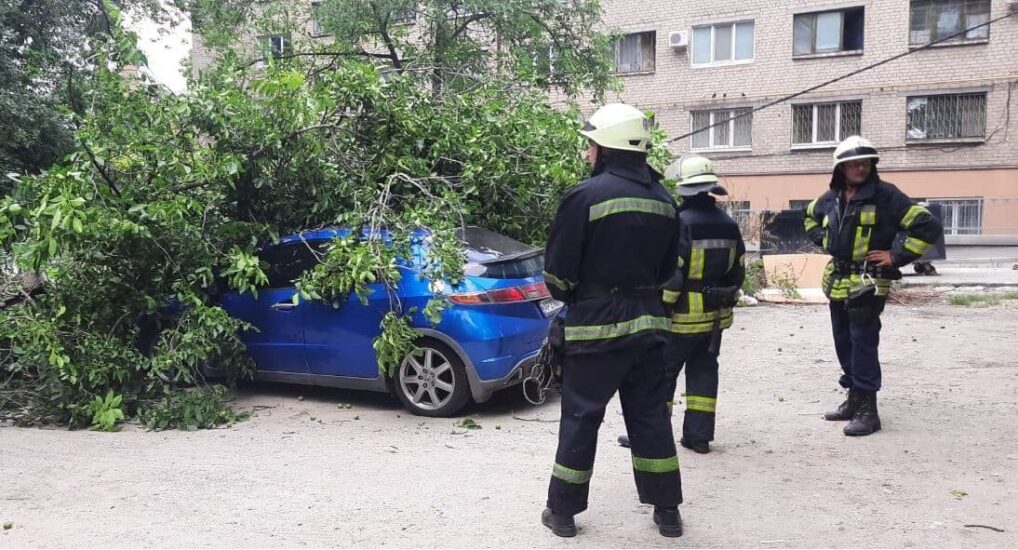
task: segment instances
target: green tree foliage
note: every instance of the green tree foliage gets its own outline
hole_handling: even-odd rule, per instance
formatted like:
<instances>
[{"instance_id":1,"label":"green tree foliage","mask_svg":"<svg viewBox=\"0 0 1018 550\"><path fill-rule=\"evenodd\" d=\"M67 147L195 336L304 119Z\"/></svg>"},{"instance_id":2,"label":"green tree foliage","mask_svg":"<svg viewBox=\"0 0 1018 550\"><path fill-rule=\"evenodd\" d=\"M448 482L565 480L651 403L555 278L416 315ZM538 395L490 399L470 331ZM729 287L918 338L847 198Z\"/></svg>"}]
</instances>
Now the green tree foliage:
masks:
<instances>
[{"instance_id":1,"label":"green tree foliage","mask_svg":"<svg viewBox=\"0 0 1018 550\"><path fill-rule=\"evenodd\" d=\"M0 135L5 137L0 143L0 176L9 172L35 173L48 167L73 149L73 115L83 115L86 109L84 94L95 74L95 55L105 46L113 23L102 1L87 0L0 0ZM164 18L166 12L155 0L128 0L120 4L146 16ZM5 194L12 189L11 180L3 178L0 191Z\"/></svg>"},{"instance_id":2,"label":"green tree foliage","mask_svg":"<svg viewBox=\"0 0 1018 550\"><path fill-rule=\"evenodd\" d=\"M96 57L96 82L87 92L88 110L80 120L73 154L45 174L22 176L14 192L0 200L0 245L12 251L18 270L44 274L46 293L0 308L0 415L25 423L49 421L113 430L122 419L139 417L150 427L205 427L234 420L221 389L181 393L180 382L203 382L199 367L213 364L234 378L251 372L238 333L247 327L220 308L218 298L226 288L253 293L266 284L265 264L257 258L258 247L292 231L336 225L354 228L387 228L392 239L339 240L325 253L319 266L296 281L300 299L334 301L366 291L366 282L384 282L391 289L403 276L445 281L453 289L462 275L462 257L455 230L465 224L479 224L534 244L543 240L560 194L585 176L578 112L550 106L547 94L528 81L493 73L454 94L435 95L430 74L392 71L390 63L358 56L336 56L324 67L317 55L270 59L267 67L255 69L243 55L225 53L221 64L192 81L188 95L172 96L117 75L132 37L117 30L118 13L108 5L113 22L110 53ZM375 346L383 372L411 351L415 333L409 329L407 317L419 312L437 322L445 302L438 298L422 312L405 311L396 300ZM416 272L397 267L395 259L407 253L414 228L429 227L429 262Z\"/></svg>"}]
</instances>

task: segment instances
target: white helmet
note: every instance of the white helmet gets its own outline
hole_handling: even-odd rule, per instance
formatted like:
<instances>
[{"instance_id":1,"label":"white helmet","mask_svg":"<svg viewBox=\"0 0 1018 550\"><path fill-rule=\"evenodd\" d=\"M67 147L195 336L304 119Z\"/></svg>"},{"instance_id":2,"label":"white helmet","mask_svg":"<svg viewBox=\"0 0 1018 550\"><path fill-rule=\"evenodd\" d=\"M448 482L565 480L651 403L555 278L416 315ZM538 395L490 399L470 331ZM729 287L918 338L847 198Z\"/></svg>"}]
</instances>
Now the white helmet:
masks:
<instances>
[{"instance_id":1,"label":"white helmet","mask_svg":"<svg viewBox=\"0 0 1018 550\"><path fill-rule=\"evenodd\" d=\"M639 152L646 153L651 146L653 122L645 113L629 105L618 103L606 105L597 110L589 119L581 134L604 148Z\"/></svg>"},{"instance_id":2,"label":"white helmet","mask_svg":"<svg viewBox=\"0 0 1018 550\"><path fill-rule=\"evenodd\" d=\"M665 172L665 178L677 180L677 193L682 196L694 196L703 192L708 192L720 195L727 195L727 191L720 185L720 181L715 172L713 162L708 158L697 155L692 155L681 158L669 165Z\"/></svg>"},{"instance_id":3,"label":"white helmet","mask_svg":"<svg viewBox=\"0 0 1018 550\"><path fill-rule=\"evenodd\" d=\"M861 159L874 159L874 164L880 159L877 151L869 140L858 136L850 136L843 141L835 150L833 154L833 160L835 168L843 162Z\"/></svg>"}]
</instances>

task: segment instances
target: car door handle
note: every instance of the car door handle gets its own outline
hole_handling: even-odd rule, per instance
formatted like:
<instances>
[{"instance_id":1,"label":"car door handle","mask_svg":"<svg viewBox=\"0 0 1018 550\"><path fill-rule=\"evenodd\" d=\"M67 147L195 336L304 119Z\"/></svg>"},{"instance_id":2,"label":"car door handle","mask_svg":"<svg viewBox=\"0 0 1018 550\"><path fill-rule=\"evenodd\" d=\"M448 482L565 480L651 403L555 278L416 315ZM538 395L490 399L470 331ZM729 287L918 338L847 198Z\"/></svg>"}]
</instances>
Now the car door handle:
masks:
<instances>
[{"instance_id":1,"label":"car door handle","mask_svg":"<svg viewBox=\"0 0 1018 550\"><path fill-rule=\"evenodd\" d=\"M295 303L289 302L281 302L272 305L271 309L278 311L291 311L297 307Z\"/></svg>"}]
</instances>

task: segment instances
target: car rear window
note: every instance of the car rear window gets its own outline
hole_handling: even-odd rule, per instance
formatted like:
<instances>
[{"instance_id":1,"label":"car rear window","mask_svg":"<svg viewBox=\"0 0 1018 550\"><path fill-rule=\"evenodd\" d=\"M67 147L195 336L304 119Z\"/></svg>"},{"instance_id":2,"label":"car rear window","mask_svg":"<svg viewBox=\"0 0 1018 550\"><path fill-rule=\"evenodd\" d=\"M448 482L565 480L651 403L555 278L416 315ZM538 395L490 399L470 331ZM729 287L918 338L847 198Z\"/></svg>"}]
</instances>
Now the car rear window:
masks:
<instances>
[{"instance_id":1,"label":"car rear window","mask_svg":"<svg viewBox=\"0 0 1018 550\"><path fill-rule=\"evenodd\" d=\"M460 231L459 236L465 245L466 259L465 272L472 276L502 279L513 279L533 277L542 273L544 266L543 252L535 247L522 243L504 235L483 228L470 226Z\"/></svg>"}]
</instances>

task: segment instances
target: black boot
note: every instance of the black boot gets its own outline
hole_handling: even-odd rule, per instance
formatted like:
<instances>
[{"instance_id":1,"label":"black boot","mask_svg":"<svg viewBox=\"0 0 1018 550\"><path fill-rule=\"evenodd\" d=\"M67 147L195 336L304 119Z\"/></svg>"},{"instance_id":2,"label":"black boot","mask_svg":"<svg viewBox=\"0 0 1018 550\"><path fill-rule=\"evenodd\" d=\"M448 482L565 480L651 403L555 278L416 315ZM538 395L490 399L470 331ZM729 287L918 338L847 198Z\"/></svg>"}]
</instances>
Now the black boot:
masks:
<instances>
[{"instance_id":1,"label":"black boot","mask_svg":"<svg viewBox=\"0 0 1018 550\"><path fill-rule=\"evenodd\" d=\"M693 441L682 438L680 440L680 445L685 448L692 450L700 454L706 454L710 452L709 442L703 441Z\"/></svg>"},{"instance_id":2,"label":"black boot","mask_svg":"<svg viewBox=\"0 0 1018 550\"><path fill-rule=\"evenodd\" d=\"M573 516L569 515L558 514L546 507L542 514L542 524L549 528L554 534L560 537L575 537L577 532Z\"/></svg>"},{"instance_id":3,"label":"black boot","mask_svg":"<svg viewBox=\"0 0 1018 550\"><path fill-rule=\"evenodd\" d=\"M824 419L830 421L846 421L850 420L854 417L859 405L858 402L858 392L849 391L846 399L835 411L831 411L824 414Z\"/></svg>"},{"instance_id":4,"label":"black boot","mask_svg":"<svg viewBox=\"0 0 1018 550\"><path fill-rule=\"evenodd\" d=\"M628 435L620 435L617 440L619 445L622 447L626 448L630 448L631 447L630 442Z\"/></svg>"},{"instance_id":5,"label":"black boot","mask_svg":"<svg viewBox=\"0 0 1018 550\"><path fill-rule=\"evenodd\" d=\"M677 508L664 508L655 506L653 517L655 524L658 525L659 533L663 536L672 538L677 537L681 537L683 533L683 529L681 516Z\"/></svg>"},{"instance_id":6,"label":"black boot","mask_svg":"<svg viewBox=\"0 0 1018 550\"><path fill-rule=\"evenodd\" d=\"M876 392L868 392L856 391L859 395L858 400L858 408L850 423L843 429L846 436L863 436L871 434L881 429L881 423L878 415L877 406Z\"/></svg>"}]
</instances>

